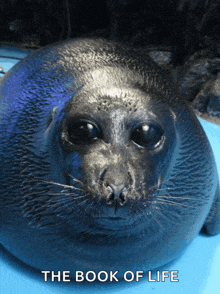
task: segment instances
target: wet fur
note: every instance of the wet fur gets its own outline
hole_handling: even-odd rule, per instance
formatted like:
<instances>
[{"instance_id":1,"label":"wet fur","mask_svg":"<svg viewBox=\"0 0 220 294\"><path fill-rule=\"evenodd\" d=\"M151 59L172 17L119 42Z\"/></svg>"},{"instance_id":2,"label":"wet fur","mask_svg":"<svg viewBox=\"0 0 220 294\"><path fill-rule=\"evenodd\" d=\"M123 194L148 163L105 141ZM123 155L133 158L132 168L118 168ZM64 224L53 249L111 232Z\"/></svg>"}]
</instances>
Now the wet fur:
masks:
<instances>
[{"instance_id":1,"label":"wet fur","mask_svg":"<svg viewBox=\"0 0 220 294\"><path fill-rule=\"evenodd\" d=\"M0 200L2 208L2 244L16 256L28 264L39 269L45 268L45 260L50 260L52 269L64 270L71 266L76 270L85 269L104 270L125 269L134 267L153 268L163 265L176 257L205 224L204 230L209 234L219 233L219 203L218 176L211 148L205 135L194 114L182 100L174 86L144 53L102 40L78 40L58 45L53 48L48 47L29 57L23 63L23 70L20 64L3 79L1 89L0 146L1 175ZM72 115L74 109L82 104L82 97L97 97L96 89L92 95L93 76L90 69L102 70L106 66L112 66L107 71L107 78L119 68L123 68L120 76L122 85L132 89L130 98L123 94L96 99L96 114L104 117L120 105L119 112L123 111L129 115L140 110L144 100L133 101L139 92L154 99L148 105L157 113L157 117L169 117L171 121L164 120L167 136L166 150L158 157L153 154L150 158L146 151L141 151L131 144L118 147L112 143L115 139L115 134L111 135L108 142L102 142L91 147L77 147L72 153L62 149L59 135L68 116ZM129 186L126 196L128 200L125 206L109 208L106 204L107 191L102 184L102 179L97 176L108 171L108 177L113 178L117 166L121 174L128 171L130 179ZM106 215L110 218L116 213L123 218L123 226L106 224L97 219ZM104 86L118 84L113 80L109 79ZM160 248L165 260L156 255ZM12 80L16 80L16 86L9 90ZM21 229L20 235L13 226L18 227L18 222ZM30 258L26 253L28 249L34 253ZM119 133L120 138L124 141L123 133ZM16 246L11 246L11 241L16 242ZM92 110L88 102L88 113ZM20 251L22 243L25 247Z\"/></svg>"}]
</instances>

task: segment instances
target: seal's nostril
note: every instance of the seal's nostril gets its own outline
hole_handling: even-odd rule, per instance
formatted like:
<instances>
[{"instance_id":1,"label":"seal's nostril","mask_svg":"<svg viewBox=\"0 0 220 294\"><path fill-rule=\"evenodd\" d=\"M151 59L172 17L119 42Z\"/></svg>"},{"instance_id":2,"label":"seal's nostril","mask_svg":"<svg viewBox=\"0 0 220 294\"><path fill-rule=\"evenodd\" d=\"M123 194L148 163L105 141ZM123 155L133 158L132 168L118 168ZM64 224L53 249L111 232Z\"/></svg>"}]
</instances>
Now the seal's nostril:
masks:
<instances>
[{"instance_id":1,"label":"seal's nostril","mask_svg":"<svg viewBox=\"0 0 220 294\"><path fill-rule=\"evenodd\" d=\"M124 192L128 189L123 185L119 185L117 186L112 184L107 186L107 190L109 191L109 194L107 198L107 204L110 205L114 203L114 202L120 204L118 205L122 206L124 205L126 201L126 197Z\"/></svg>"},{"instance_id":2,"label":"seal's nostril","mask_svg":"<svg viewBox=\"0 0 220 294\"><path fill-rule=\"evenodd\" d=\"M99 177L102 182L104 179L105 173L107 172L107 168L105 168L101 173Z\"/></svg>"},{"instance_id":3,"label":"seal's nostril","mask_svg":"<svg viewBox=\"0 0 220 294\"><path fill-rule=\"evenodd\" d=\"M119 203L121 206L125 204L126 200L126 196L125 196L124 192L126 189L125 187L124 189L120 195L119 196L120 202Z\"/></svg>"},{"instance_id":4,"label":"seal's nostril","mask_svg":"<svg viewBox=\"0 0 220 294\"><path fill-rule=\"evenodd\" d=\"M114 201L114 195L112 192L107 198L107 203L108 205L112 205Z\"/></svg>"}]
</instances>

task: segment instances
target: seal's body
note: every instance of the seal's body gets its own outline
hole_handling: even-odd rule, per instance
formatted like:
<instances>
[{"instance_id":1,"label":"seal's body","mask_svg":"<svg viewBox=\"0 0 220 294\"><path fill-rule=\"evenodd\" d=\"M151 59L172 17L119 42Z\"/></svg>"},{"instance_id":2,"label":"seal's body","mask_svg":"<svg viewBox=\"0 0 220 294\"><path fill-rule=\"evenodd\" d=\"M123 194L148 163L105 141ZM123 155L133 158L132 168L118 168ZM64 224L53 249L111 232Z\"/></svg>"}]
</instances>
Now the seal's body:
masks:
<instances>
[{"instance_id":1,"label":"seal's body","mask_svg":"<svg viewBox=\"0 0 220 294\"><path fill-rule=\"evenodd\" d=\"M220 229L218 177L212 151L206 136L195 115L179 95L174 84L167 79L162 71L142 52L103 40L84 39L72 41L45 48L36 52L20 63L3 79L1 84L0 149L1 175L0 179L1 223L1 243L10 252L22 261L38 270L81 270L86 271L117 270L121 273L126 270L158 268L174 259L203 227L207 234L217 234Z\"/></svg>"}]
</instances>

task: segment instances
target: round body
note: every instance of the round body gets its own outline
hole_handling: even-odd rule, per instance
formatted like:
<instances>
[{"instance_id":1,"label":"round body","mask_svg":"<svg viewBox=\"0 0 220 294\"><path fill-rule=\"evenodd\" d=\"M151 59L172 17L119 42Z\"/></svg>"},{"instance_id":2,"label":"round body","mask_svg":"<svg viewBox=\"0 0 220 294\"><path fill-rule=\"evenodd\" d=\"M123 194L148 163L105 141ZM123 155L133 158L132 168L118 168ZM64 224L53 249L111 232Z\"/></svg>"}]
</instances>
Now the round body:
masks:
<instances>
[{"instance_id":1,"label":"round body","mask_svg":"<svg viewBox=\"0 0 220 294\"><path fill-rule=\"evenodd\" d=\"M154 269L168 263L178 256L204 225L217 195L218 177L212 152L206 136L195 115L181 99L174 85L166 76L143 52L132 49L104 40L75 40L45 48L34 53L14 67L2 81L0 89L0 167L1 243L6 249L23 262L38 270L47 270L118 271L122 273L127 270Z\"/></svg>"}]
</instances>

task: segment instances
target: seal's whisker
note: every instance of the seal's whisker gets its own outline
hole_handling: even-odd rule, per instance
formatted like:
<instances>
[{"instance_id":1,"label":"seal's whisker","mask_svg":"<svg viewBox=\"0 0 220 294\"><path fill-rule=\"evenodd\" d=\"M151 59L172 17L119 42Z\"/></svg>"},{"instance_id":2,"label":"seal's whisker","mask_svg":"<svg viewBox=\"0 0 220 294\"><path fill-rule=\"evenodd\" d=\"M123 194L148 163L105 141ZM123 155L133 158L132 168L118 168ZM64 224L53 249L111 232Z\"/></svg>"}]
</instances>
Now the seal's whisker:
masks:
<instances>
[{"instance_id":1,"label":"seal's whisker","mask_svg":"<svg viewBox=\"0 0 220 294\"><path fill-rule=\"evenodd\" d=\"M166 207L162 206L163 207L159 206L161 207L157 206L153 206L154 209L161 210L163 212L165 212L174 216L178 216L178 214L176 213L174 213L169 210L163 209Z\"/></svg>"},{"instance_id":2,"label":"seal's whisker","mask_svg":"<svg viewBox=\"0 0 220 294\"><path fill-rule=\"evenodd\" d=\"M59 210L58 214L60 214L62 210L63 213L65 210L65 215L66 213L66 209L70 210L71 212L72 210L69 204L69 203L70 202L64 201L60 202L51 203L47 206L50 210L54 211L55 209L55 211Z\"/></svg>"},{"instance_id":3,"label":"seal's whisker","mask_svg":"<svg viewBox=\"0 0 220 294\"><path fill-rule=\"evenodd\" d=\"M155 220L157 223L161 228L163 231L163 226L162 225L157 218L153 215L151 211L148 213L152 216L153 220ZM145 218L146 219L148 220L146 216L140 208L139 209L142 213L142 214Z\"/></svg>"},{"instance_id":4,"label":"seal's whisker","mask_svg":"<svg viewBox=\"0 0 220 294\"><path fill-rule=\"evenodd\" d=\"M90 198L88 198L83 201L78 204L80 205L85 204L89 199L90 201Z\"/></svg>"},{"instance_id":5,"label":"seal's whisker","mask_svg":"<svg viewBox=\"0 0 220 294\"><path fill-rule=\"evenodd\" d=\"M165 204L169 205L178 206L187 207L194 208L196 207L192 206L180 203L173 201L163 199L158 201L157 199L156 203L161 204L167 205Z\"/></svg>"},{"instance_id":6,"label":"seal's whisker","mask_svg":"<svg viewBox=\"0 0 220 294\"><path fill-rule=\"evenodd\" d=\"M88 199L90 198L87 199L92 201L91 202L89 205L89 202L84 212L85 214L87 210L90 206L91 208L94 203L93 198Z\"/></svg>"},{"instance_id":7,"label":"seal's whisker","mask_svg":"<svg viewBox=\"0 0 220 294\"><path fill-rule=\"evenodd\" d=\"M152 217L157 223L161 228L163 231L163 226L157 218L156 218L153 214Z\"/></svg>"},{"instance_id":8,"label":"seal's whisker","mask_svg":"<svg viewBox=\"0 0 220 294\"><path fill-rule=\"evenodd\" d=\"M158 188L156 189L158 190L167 189L171 189L169 188L159 188L159 186L160 186L168 181L173 179L175 177L173 176L171 177L167 178L169 179L163 180L162 181L161 177L159 177L158 182L154 185L149 188L150 189ZM144 183L145 185L147 184L145 183Z\"/></svg>"},{"instance_id":9,"label":"seal's whisker","mask_svg":"<svg viewBox=\"0 0 220 294\"><path fill-rule=\"evenodd\" d=\"M177 219L174 220L169 217L166 215L168 213L174 217L178 218L178 214L177 213L175 214L169 211L163 209L159 207L154 207L159 210L158 212L160 215L161 216L168 220L170 223L170 221L176 223ZM165 215L164 213L165 211L166 213Z\"/></svg>"},{"instance_id":10,"label":"seal's whisker","mask_svg":"<svg viewBox=\"0 0 220 294\"><path fill-rule=\"evenodd\" d=\"M71 192L73 193L66 191L64 192L62 191L59 193L60 192L48 193L49 196L67 196L65 195L70 196L68 195L72 196L76 196L80 194L75 193Z\"/></svg>"},{"instance_id":11,"label":"seal's whisker","mask_svg":"<svg viewBox=\"0 0 220 294\"><path fill-rule=\"evenodd\" d=\"M69 185L58 183L52 181L48 181L40 180L43 182L50 184L52 184L66 188L68 188L76 190L83 191L82 189L74 187L75 186Z\"/></svg>"},{"instance_id":12,"label":"seal's whisker","mask_svg":"<svg viewBox=\"0 0 220 294\"><path fill-rule=\"evenodd\" d=\"M80 194L74 191L70 191L70 192L67 190L63 190L60 192L48 193L48 195L64 195L77 196L78 194L78 196L82 195L82 192L85 194L85 192L83 192L85 191L80 192Z\"/></svg>"},{"instance_id":13,"label":"seal's whisker","mask_svg":"<svg viewBox=\"0 0 220 294\"><path fill-rule=\"evenodd\" d=\"M169 196L165 195L156 196L158 197L171 198L183 200L181 199L195 201L193 202L207 203L207 200L203 199L197 199L190 197L185 197L179 196L181 197L172 196L170 195L170 191L167 191L167 192Z\"/></svg>"},{"instance_id":14,"label":"seal's whisker","mask_svg":"<svg viewBox=\"0 0 220 294\"><path fill-rule=\"evenodd\" d=\"M74 177L70 174L66 174L69 176L76 182L79 182L77 183L83 184L83 182L78 179Z\"/></svg>"},{"instance_id":15,"label":"seal's whisker","mask_svg":"<svg viewBox=\"0 0 220 294\"><path fill-rule=\"evenodd\" d=\"M80 199L85 198L90 194L85 194L83 195L82 195L78 197L74 197L73 200L75 200L78 199L76 200Z\"/></svg>"},{"instance_id":16,"label":"seal's whisker","mask_svg":"<svg viewBox=\"0 0 220 294\"><path fill-rule=\"evenodd\" d=\"M177 206L190 207L188 205L182 204L177 202L165 200L160 200L155 202L158 204L170 205Z\"/></svg>"},{"instance_id":17,"label":"seal's whisker","mask_svg":"<svg viewBox=\"0 0 220 294\"><path fill-rule=\"evenodd\" d=\"M164 188L159 188L156 190L161 191L166 191L172 189L167 187L166 187Z\"/></svg>"},{"instance_id":18,"label":"seal's whisker","mask_svg":"<svg viewBox=\"0 0 220 294\"><path fill-rule=\"evenodd\" d=\"M58 199L56 198L56 199L57 203L58 201L62 201L64 199L71 199L71 195L72 196L75 196L73 197L72 198L73 200L80 199L87 197L88 194L80 195L63 194L56 194L58 195L52 194L50 195L53 196L55 195L57 197L58 196L62 197Z\"/></svg>"},{"instance_id":19,"label":"seal's whisker","mask_svg":"<svg viewBox=\"0 0 220 294\"><path fill-rule=\"evenodd\" d=\"M148 221L148 219L145 213L143 212L146 210L139 208L141 207L137 207L137 208L141 213L144 218Z\"/></svg>"},{"instance_id":20,"label":"seal's whisker","mask_svg":"<svg viewBox=\"0 0 220 294\"><path fill-rule=\"evenodd\" d=\"M168 196L164 195L166 196L157 196L157 198L168 198L181 199L179 200L184 199L195 200L195 199L188 197L182 197L172 196Z\"/></svg>"},{"instance_id":21,"label":"seal's whisker","mask_svg":"<svg viewBox=\"0 0 220 294\"><path fill-rule=\"evenodd\" d=\"M149 205L150 204L154 204L158 202L155 200L147 200L147 202L146 200L147 204L143 204L144 207L145 205L145 207Z\"/></svg>"},{"instance_id":22,"label":"seal's whisker","mask_svg":"<svg viewBox=\"0 0 220 294\"><path fill-rule=\"evenodd\" d=\"M157 196L157 198L161 198L161 199L165 198L170 199L188 200L197 201L206 203L207 201L203 199L197 199L189 197L183 197L169 196Z\"/></svg>"}]
</instances>

